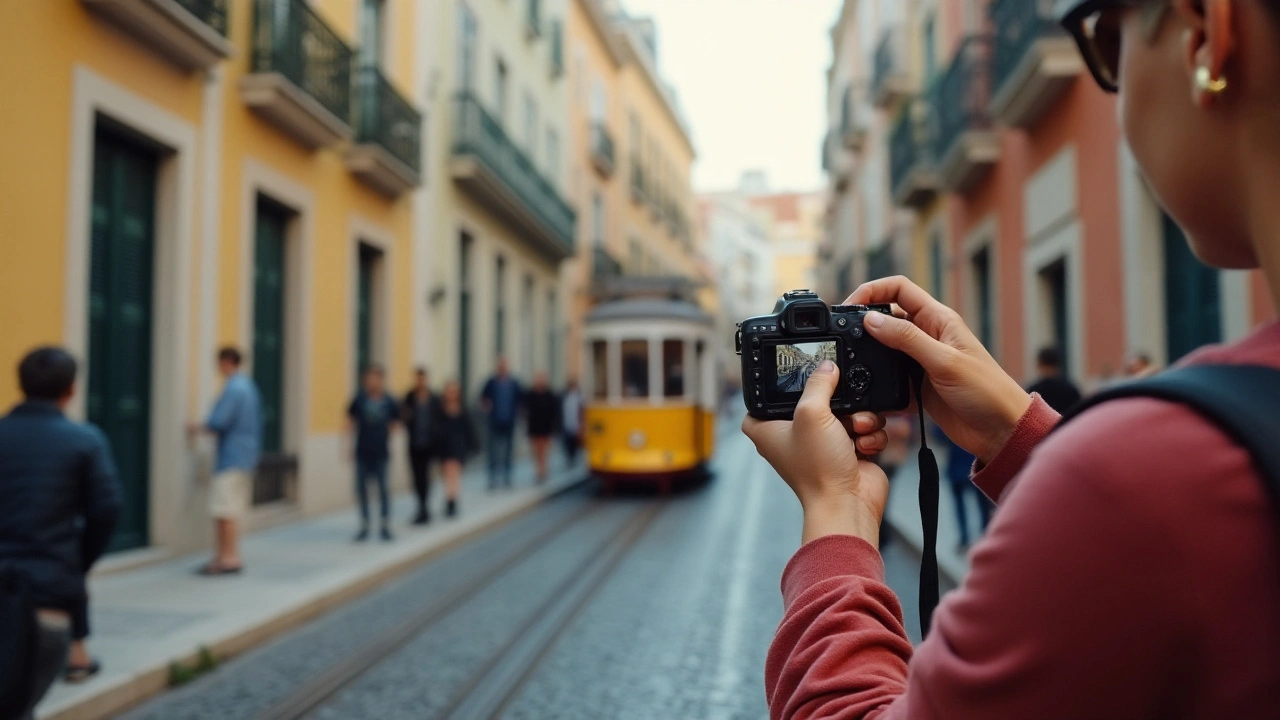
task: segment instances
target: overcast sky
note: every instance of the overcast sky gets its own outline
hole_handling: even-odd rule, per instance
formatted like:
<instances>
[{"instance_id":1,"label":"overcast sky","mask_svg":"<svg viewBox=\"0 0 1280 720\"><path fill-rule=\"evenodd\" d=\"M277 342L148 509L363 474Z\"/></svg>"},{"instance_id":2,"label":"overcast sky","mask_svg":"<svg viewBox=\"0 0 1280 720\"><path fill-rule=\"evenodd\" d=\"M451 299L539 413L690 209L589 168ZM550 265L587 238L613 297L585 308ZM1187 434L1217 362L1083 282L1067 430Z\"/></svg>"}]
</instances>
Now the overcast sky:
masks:
<instances>
[{"instance_id":1,"label":"overcast sky","mask_svg":"<svg viewBox=\"0 0 1280 720\"><path fill-rule=\"evenodd\" d=\"M836 21L841 0L622 0L629 14L654 17L658 24L658 59L664 77L675 87L692 129L698 156L694 169L694 188L699 191L735 188L742 170L757 168L767 170L772 189L812 190L823 185L819 149L824 128L825 71L830 61L829 27Z\"/></svg>"}]
</instances>

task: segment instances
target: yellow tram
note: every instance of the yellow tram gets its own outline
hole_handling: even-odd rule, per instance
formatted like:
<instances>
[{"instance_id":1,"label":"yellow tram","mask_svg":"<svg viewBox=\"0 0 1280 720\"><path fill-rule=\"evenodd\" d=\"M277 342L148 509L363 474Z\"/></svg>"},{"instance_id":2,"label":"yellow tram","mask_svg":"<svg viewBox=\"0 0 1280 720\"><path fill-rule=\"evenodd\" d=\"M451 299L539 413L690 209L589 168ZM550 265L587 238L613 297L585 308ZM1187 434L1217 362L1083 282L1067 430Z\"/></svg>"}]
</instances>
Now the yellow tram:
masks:
<instances>
[{"instance_id":1,"label":"yellow tram","mask_svg":"<svg viewBox=\"0 0 1280 720\"><path fill-rule=\"evenodd\" d=\"M642 297L611 300L595 307L586 318L584 333L585 446L590 470L608 489L620 482L654 483L666 493L677 479L702 474L714 450L714 428L717 388L716 365L711 338L714 321L693 303L682 299Z\"/></svg>"}]
</instances>

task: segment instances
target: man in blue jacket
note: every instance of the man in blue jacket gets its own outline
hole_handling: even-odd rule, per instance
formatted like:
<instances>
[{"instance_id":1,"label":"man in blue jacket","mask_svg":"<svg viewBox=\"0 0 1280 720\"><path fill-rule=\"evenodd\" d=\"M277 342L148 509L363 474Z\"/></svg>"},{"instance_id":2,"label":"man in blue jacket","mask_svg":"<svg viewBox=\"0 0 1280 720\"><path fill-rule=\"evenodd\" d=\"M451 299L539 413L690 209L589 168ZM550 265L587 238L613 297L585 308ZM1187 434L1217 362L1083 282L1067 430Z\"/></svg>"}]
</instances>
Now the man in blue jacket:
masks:
<instances>
[{"instance_id":1,"label":"man in blue jacket","mask_svg":"<svg viewBox=\"0 0 1280 720\"><path fill-rule=\"evenodd\" d=\"M70 644L72 615L86 604L86 575L108 545L121 505L113 458L105 435L93 426L71 421L62 414L74 391L77 362L62 348L43 347L30 352L18 366L19 381L25 399L0 420L0 563L17 572L29 589L37 610L39 630L35 653L27 665L35 670L28 714L63 669Z\"/></svg>"}]
</instances>

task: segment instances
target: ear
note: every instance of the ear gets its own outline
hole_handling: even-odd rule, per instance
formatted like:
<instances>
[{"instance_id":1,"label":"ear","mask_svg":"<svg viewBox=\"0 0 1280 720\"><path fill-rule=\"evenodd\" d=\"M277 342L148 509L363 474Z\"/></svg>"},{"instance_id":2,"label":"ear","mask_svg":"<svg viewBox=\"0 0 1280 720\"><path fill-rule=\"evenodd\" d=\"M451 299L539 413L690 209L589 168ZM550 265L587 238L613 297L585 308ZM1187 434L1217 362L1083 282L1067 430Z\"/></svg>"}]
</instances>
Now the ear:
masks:
<instances>
[{"instance_id":1,"label":"ear","mask_svg":"<svg viewBox=\"0 0 1280 720\"><path fill-rule=\"evenodd\" d=\"M1184 38L1183 52L1192 89L1193 100L1198 107L1207 108L1214 102L1215 94L1208 91L1197 83L1196 77L1201 67L1207 68L1210 78L1214 80L1226 79L1227 68L1232 57L1236 39L1233 24L1235 16L1234 0L1174 0L1174 8L1188 26Z\"/></svg>"}]
</instances>

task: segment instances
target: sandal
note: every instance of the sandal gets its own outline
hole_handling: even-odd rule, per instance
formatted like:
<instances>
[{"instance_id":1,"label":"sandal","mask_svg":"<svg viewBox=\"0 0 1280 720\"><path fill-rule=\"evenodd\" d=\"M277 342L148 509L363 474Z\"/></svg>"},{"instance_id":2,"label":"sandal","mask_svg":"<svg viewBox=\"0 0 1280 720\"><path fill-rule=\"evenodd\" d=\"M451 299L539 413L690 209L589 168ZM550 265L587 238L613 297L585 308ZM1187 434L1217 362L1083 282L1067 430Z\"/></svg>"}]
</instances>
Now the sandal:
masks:
<instances>
[{"instance_id":1,"label":"sandal","mask_svg":"<svg viewBox=\"0 0 1280 720\"><path fill-rule=\"evenodd\" d=\"M197 569L197 575L209 577L228 575L236 575L242 572L244 566L226 567L215 562L211 562Z\"/></svg>"},{"instance_id":2,"label":"sandal","mask_svg":"<svg viewBox=\"0 0 1280 720\"><path fill-rule=\"evenodd\" d=\"M64 681L70 683L80 683L86 681L98 673L101 669L101 664L96 658L92 658L89 665L67 665L64 670L63 677Z\"/></svg>"}]
</instances>

